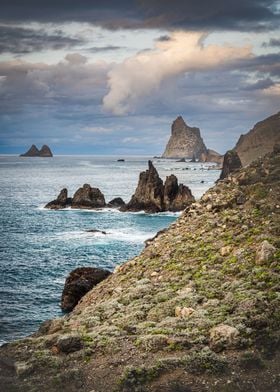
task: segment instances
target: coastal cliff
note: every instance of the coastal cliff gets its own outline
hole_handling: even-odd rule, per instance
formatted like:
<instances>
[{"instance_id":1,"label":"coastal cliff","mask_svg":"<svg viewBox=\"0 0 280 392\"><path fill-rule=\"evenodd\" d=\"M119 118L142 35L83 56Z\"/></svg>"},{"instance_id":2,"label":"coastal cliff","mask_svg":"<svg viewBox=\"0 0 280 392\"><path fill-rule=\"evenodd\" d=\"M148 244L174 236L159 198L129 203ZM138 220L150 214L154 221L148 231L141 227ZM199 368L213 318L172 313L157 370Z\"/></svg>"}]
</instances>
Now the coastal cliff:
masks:
<instances>
[{"instance_id":1,"label":"coastal cliff","mask_svg":"<svg viewBox=\"0 0 280 392\"><path fill-rule=\"evenodd\" d=\"M279 390L279 315L280 199L280 147L275 145L274 152L229 175L214 186L197 202L190 205L176 222L149 242L140 255L116 268L115 272L85 295L70 314L62 318L43 323L38 332L34 336L5 345L0 350L0 383L5 391L21 392L34 391L72 391L95 392L114 391L173 392L177 391L246 392L252 391L263 392Z\"/></svg>"},{"instance_id":2,"label":"coastal cliff","mask_svg":"<svg viewBox=\"0 0 280 392\"><path fill-rule=\"evenodd\" d=\"M252 162L252 161L265 154L272 151L275 144L280 144L280 111L262 121L258 122L247 134L241 135L234 149L236 150L240 158L243 165L246 165Z\"/></svg>"}]
</instances>

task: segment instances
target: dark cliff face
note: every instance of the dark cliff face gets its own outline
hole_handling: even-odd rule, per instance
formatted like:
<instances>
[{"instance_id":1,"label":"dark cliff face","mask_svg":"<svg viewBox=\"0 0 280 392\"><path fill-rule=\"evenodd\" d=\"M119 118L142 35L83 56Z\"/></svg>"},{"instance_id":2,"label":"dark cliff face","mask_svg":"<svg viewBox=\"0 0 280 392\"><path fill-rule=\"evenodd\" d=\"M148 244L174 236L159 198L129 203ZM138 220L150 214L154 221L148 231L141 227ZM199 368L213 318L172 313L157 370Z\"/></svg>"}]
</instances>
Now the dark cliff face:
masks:
<instances>
[{"instance_id":1,"label":"dark cliff face","mask_svg":"<svg viewBox=\"0 0 280 392\"><path fill-rule=\"evenodd\" d=\"M238 154L243 165L244 166L249 164L256 159L264 155L269 152L273 151L274 146L280 143L280 111L262 121L258 122L247 134L241 135L234 149L236 150Z\"/></svg>"},{"instance_id":2,"label":"dark cliff face","mask_svg":"<svg viewBox=\"0 0 280 392\"><path fill-rule=\"evenodd\" d=\"M43 145L41 149L40 150L33 144L30 148L26 153L19 155L22 157L53 157L53 155L50 148L46 145Z\"/></svg>"},{"instance_id":3,"label":"dark cliff face","mask_svg":"<svg viewBox=\"0 0 280 392\"><path fill-rule=\"evenodd\" d=\"M239 169L242 167L242 164L240 159L236 151L232 150L228 151L227 151L224 157L223 161L223 165L221 174L219 179L221 180L225 178L230 174Z\"/></svg>"},{"instance_id":4,"label":"dark cliff face","mask_svg":"<svg viewBox=\"0 0 280 392\"><path fill-rule=\"evenodd\" d=\"M181 184L178 187L178 182L175 175L168 176L164 185L157 171L150 160L149 162L149 169L144 172L140 173L138 185L134 194L128 204L121 209L124 211L139 211L143 210L147 212L178 211L182 210L194 200L194 199L189 188Z\"/></svg>"}]
</instances>

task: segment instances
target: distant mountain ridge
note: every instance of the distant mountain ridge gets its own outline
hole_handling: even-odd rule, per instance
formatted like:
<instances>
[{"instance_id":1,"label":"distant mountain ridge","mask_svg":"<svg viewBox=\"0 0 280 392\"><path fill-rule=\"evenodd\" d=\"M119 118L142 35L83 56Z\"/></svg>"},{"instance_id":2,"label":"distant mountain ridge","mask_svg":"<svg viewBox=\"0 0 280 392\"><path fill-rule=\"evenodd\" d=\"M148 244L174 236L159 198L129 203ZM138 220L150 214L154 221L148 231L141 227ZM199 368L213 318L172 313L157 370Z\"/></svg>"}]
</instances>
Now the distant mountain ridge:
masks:
<instances>
[{"instance_id":1,"label":"distant mountain ridge","mask_svg":"<svg viewBox=\"0 0 280 392\"><path fill-rule=\"evenodd\" d=\"M28 151L23 154L19 155L22 157L53 157L53 155L49 146L45 145L44 144L40 150L39 150L36 145L33 144L29 149Z\"/></svg>"},{"instance_id":2,"label":"distant mountain ridge","mask_svg":"<svg viewBox=\"0 0 280 392\"><path fill-rule=\"evenodd\" d=\"M222 162L222 156L216 152L207 148L200 133L200 129L196 127L191 127L186 124L182 116L178 116L173 123L171 127L171 136L168 142L164 152L162 156L164 158L178 158L197 159L200 161L206 162L208 161L220 163Z\"/></svg>"},{"instance_id":3,"label":"distant mountain ridge","mask_svg":"<svg viewBox=\"0 0 280 392\"><path fill-rule=\"evenodd\" d=\"M252 129L245 135L241 135L234 149L238 154L243 166L250 164L251 162L267 153L272 152L275 145L280 143L280 112L279 112L257 123L256 123Z\"/></svg>"}]
</instances>

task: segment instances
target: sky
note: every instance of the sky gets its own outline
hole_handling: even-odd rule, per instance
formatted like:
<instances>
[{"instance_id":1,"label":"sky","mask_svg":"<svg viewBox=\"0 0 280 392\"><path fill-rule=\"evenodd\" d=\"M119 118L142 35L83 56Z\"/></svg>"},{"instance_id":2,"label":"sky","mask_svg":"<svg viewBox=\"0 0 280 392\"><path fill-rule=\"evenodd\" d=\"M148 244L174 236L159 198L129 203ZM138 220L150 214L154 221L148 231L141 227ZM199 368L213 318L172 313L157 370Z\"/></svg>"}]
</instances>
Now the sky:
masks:
<instances>
[{"instance_id":1,"label":"sky","mask_svg":"<svg viewBox=\"0 0 280 392\"><path fill-rule=\"evenodd\" d=\"M34 143L40 148L42 144L48 144L55 154L161 155L169 138L171 124L178 115L182 115L188 125L199 127L207 147L223 153L235 145L240 135L248 132L256 123L280 110L280 2L273 0L119 0L39 0L2 0L0 6L0 153L22 153Z\"/></svg>"}]
</instances>

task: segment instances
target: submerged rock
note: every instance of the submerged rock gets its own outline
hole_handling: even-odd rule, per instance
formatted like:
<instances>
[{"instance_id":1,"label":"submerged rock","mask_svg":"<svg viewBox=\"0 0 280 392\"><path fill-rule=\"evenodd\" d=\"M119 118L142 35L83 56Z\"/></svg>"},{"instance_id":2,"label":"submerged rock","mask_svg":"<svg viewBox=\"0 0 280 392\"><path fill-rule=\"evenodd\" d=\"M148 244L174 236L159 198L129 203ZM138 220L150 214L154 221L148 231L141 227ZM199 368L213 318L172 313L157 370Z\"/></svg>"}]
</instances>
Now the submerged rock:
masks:
<instances>
[{"instance_id":1,"label":"submerged rock","mask_svg":"<svg viewBox=\"0 0 280 392\"><path fill-rule=\"evenodd\" d=\"M62 209L67 207L71 205L72 199L68 197L68 190L65 188L63 188L56 199L46 204L45 208L52 209Z\"/></svg>"},{"instance_id":2,"label":"submerged rock","mask_svg":"<svg viewBox=\"0 0 280 392\"><path fill-rule=\"evenodd\" d=\"M107 204L107 207L114 208L119 208L125 205L125 203L122 198L118 197L113 199Z\"/></svg>"},{"instance_id":3,"label":"submerged rock","mask_svg":"<svg viewBox=\"0 0 280 392\"><path fill-rule=\"evenodd\" d=\"M236 151L232 150L228 150L230 151L227 151L224 157L222 171L219 179L221 180L225 178L230 174L235 171L241 168L242 166L242 164L238 155Z\"/></svg>"},{"instance_id":4,"label":"submerged rock","mask_svg":"<svg viewBox=\"0 0 280 392\"><path fill-rule=\"evenodd\" d=\"M92 187L88 184L84 184L83 187L79 188L75 193L72 200L72 204L71 207L74 208L102 208L106 206L105 199L103 194L98 188L94 188Z\"/></svg>"},{"instance_id":5,"label":"submerged rock","mask_svg":"<svg viewBox=\"0 0 280 392\"><path fill-rule=\"evenodd\" d=\"M149 169L144 172L140 173L138 185L134 194L128 204L120 209L123 211L139 211L143 210L146 212L179 211L185 208L195 200L189 188L182 184L178 185L178 181L175 175L168 176L164 184L157 171L150 160L149 163Z\"/></svg>"},{"instance_id":6,"label":"submerged rock","mask_svg":"<svg viewBox=\"0 0 280 392\"><path fill-rule=\"evenodd\" d=\"M61 302L61 306L62 310L67 311L71 311L77 304L82 297L90 290L99 283L108 277L112 273L106 270L98 268L86 267L80 267L72 271L66 279L62 295Z\"/></svg>"},{"instance_id":7,"label":"submerged rock","mask_svg":"<svg viewBox=\"0 0 280 392\"><path fill-rule=\"evenodd\" d=\"M108 234L104 231L103 231L96 229L88 229L90 230L85 230L89 233L100 233L104 235Z\"/></svg>"}]
</instances>

